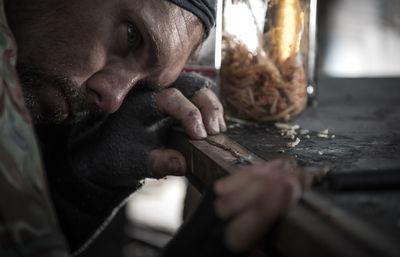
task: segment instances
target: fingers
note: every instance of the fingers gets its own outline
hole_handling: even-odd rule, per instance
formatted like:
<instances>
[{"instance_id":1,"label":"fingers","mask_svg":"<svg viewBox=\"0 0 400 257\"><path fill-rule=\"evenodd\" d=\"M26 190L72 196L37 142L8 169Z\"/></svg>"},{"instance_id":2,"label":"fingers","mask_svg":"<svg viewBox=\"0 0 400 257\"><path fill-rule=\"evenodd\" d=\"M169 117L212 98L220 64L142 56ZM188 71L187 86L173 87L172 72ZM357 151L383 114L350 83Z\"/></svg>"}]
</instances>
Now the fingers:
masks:
<instances>
[{"instance_id":1,"label":"fingers","mask_svg":"<svg viewBox=\"0 0 400 257\"><path fill-rule=\"evenodd\" d=\"M237 190L229 194L221 196L215 200L215 209L218 214L222 219L226 219L248 208L255 204L259 197L259 195L262 191L262 183L251 183L248 188L241 187Z\"/></svg>"},{"instance_id":2,"label":"fingers","mask_svg":"<svg viewBox=\"0 0 400 257\"><path fill-rule=\"evenodd\" d=\"M244 252L252 248L255 244L271 226L278 215L271 212L266 215L260 215L259 211L255 209L250 209L229 223L226 229L224 239L227 247L231 252L235 253L239 253Z\"/></svg>"},{"instance_id":3,"label":"fingers","mask_svg":"<svg viewBox=\"0 0 400 257\"><path fill-rule=\"evenodd\" d=\"M180 121L188 136L194 139L202 139L208 136L204 126L201 113L198 108L191 103L186 97L184 97L180 91L174 88L169 88L159 92L157 95L157 104L160 111L167 114Z\"/></svg>"},{"instance_id":4,"label":"fingers","mask_svg":"<svg viewBox=\"0 0 400 257\"><path fill-rule=\"evenodd\" d=\"M235 215L249 208L254 207L263 206L265 202L269 203L271 210L282 206L282 212L290 207L300 196L302 189L297 173L287 162L281 161L275 161L261 165L256 165L249 167L239 172L216 183L215 190L219 197L215 203L216 210L220 217L224 219ZM275 202L280 204L280 206L274 206Z\"/></svg>"},{"instance_id":5,"label":"fingers","mask_svg":"<svg viewBox=\"0 0 400 257\"><path fill-rule=\"evenodd\" d=\"M150 168L154 174L163 177L169 175L174 175L181 176L185 174L186 168L186 163L184 158L182 154L177 151L170 149L155 149L150 152L149 159L149 164Z\"/></svg>"},{"instance_id":6,"label":"fingers","mask_svg":"<svg viewBox=\"0 0 400 257\"><path fill-rule=\"evenodd\" d=\"M281 214L287 211L300 198L302 190L302 181L304 171L292 165L287 161L277 160L258 165L248 166L230 176L221 179L215 183L214 189L218 196L215 202L215 209L218 216L223 219L231 219L225 231L225 241L229 249L233 251L238 252L249 249L252 244L265 233Z\"/></svg>"},{"instance_id":7,"label":"fingers","mask_svg":"<svg viewBox=\"0 0 400 257\"><path fill-rule=\"evenodd\" d=\"M202 88L199 92L198 91L192 99L193 104L199 109L202 114L203 122L207 131L211 135L226 131L226 125L223 116L223 108L217 96L213 92L212 90L206 88Z\"/></svg>"},{"instance_id":8,"label":"fingers","mask_svg":"<svg viewBox=\"0 0 400 257\"><path fill-rule=\"evenodd\" d=\"M250 175L265 177L263 176L270 176L269 173L272 172L278 172L282 171L286 172L291 171L292 167L289 162L282 160L275 160L262 164L243 167L243 171L237 172L229 176L223 178L219 180L215 183L215 190L217 194L222 195L228 194L232 192L237 190L241 187L249 184L249 182L254 179Z\"/></svg>"},{"instance_id":9,"label":"fingers","mask_svg":"<svg viewBox=\"0 0 400 257\"><path fill-rule=\"evenodd\" d=\"M218 98L210 89L204 88L197 92L195 96L192 98L192 102L187 99L180 91L174 88L169 88L159 92L157 95L157 104L160 111L167 114L180 121L187 134L194 139L202 139L207 137L207 133L211 135L226 131L227 127L223 115L223 108Z\"/></svg>"},{"instance_id":10,"label":"fingers","mask_svg":"<svg viewBox=\"0 0 400 257\"><path fill-rule=\"evenodd\" d=\"M223 112L218 116L218 120L220 125L221 132L224 132L228 129L227 128L224 117Z\"/></svg>"}]
</instances>

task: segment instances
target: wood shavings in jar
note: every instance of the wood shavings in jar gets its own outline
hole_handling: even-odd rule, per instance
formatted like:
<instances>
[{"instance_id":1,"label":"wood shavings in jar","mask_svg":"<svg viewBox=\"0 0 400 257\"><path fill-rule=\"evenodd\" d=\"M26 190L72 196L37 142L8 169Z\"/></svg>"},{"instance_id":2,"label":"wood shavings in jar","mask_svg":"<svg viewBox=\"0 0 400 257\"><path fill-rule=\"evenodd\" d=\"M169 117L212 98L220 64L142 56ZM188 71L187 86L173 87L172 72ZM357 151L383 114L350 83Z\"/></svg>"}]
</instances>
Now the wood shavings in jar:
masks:
<instances>
[{"instance_id":1,"label":"wood shavings in jar","mask_svg":"<svg viewBox=\"0 0 400 257\"><path fill-rule=\"evenodd\" d=\"M221 92L222 98L228 112L233 116L244 120L266 121L289 120L300 114L305 107L307 102L306 85L306 77L303 67L296 57L297 54L290 57L284 60L264 54L252 54L243 43L229 35L224 35L223 40L224 46L223 59L221 67Z\"/></svg>"}]
</instances>

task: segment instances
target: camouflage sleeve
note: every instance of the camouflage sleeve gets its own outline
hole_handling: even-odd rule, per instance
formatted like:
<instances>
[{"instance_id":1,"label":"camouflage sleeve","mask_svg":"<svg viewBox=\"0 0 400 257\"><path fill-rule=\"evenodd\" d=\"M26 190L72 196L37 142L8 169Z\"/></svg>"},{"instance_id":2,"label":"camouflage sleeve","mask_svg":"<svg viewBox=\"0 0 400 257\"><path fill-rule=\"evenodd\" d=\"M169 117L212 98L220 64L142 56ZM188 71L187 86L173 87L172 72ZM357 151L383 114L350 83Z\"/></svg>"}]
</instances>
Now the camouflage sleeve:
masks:
<instances>
[{"instance_id":1,"label":"camouflage sleeve","mask_svg":"<svg viewBox=\"0 0 400 257\"><path fill-rule=\"evenodd\" d=\"M24 104L22 92L14 68L16 53L16 45L7 25L3 7L3 1L0 0L0 191L0 256L67 256L68 252L64 238L59 231L58 224L52 206L50 202L37 143L34 134L29 114Z\"/></svg>"}]
</instances>

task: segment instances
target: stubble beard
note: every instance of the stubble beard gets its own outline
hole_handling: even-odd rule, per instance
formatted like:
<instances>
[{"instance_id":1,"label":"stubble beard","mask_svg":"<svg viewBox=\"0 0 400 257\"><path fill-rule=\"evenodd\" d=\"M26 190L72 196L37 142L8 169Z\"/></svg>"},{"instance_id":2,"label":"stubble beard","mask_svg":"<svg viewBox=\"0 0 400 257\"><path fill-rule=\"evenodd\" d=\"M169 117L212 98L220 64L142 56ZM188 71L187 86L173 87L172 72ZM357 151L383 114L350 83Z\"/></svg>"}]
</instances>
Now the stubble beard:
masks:
<instances>
[{"instance_id":1,"label":"stubble beard","mask_svg":"<svg viewBox=\"0 0 400 257\"><path fill-rule=\"evenodd\" d=\"M33 120L35 124L73 124L89 118L93 116L101 116L105 114L96 105L89 102L86 90L80 87L66 76L55 76L45 72L31 61L18 59L16 67L24 95L25 103L31 114ZM44 95L51 98L53 93L55 98L62 99L62 103L55 102L51 104L45 103L40 97ZM65 118L65 104L67 107L68 116Z\"/></svg>"}]
</instances>

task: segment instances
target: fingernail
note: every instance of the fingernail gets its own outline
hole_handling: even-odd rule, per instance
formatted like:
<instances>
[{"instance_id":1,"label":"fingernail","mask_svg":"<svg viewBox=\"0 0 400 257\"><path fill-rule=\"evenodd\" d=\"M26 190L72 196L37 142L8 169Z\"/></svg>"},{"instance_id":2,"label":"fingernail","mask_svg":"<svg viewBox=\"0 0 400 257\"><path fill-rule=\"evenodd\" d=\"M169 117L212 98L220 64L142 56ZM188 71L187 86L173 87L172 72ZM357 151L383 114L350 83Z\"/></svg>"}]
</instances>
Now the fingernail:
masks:
<instances>
[{"instance_id":1,"label":"fingernail","mask_svg":"<svg viewBox=\"0 0 400 257\"><path fill-rule=\"evenodd\" d=\"M204 125L198 125L195 130L196 134L197 135L202 138L206 138L207 137L207 133L204 127Z\"/></svg>"},{"instance_id":2,"label":"fingernail","mask_svg":"<svg viewBox=\"0 0 400 257\"><path fill-rule=\"evenodd\" d=\"M220 123L221 127L221 131L226 131L227 129L226 123L224 119L225 118L221 118L221 125Z\"/></svg>"},{"instance_id":3,"label":"fingernail","mask_svg":"<svg viewBox=\"0 0 400 257\"><path fill-rule=\"evenodd\" d=\"M211 119L211 125L212 133L219 133L220 131L219 124L217 119L213 119L212 121Z\"/></svg>"}]
</instances>

